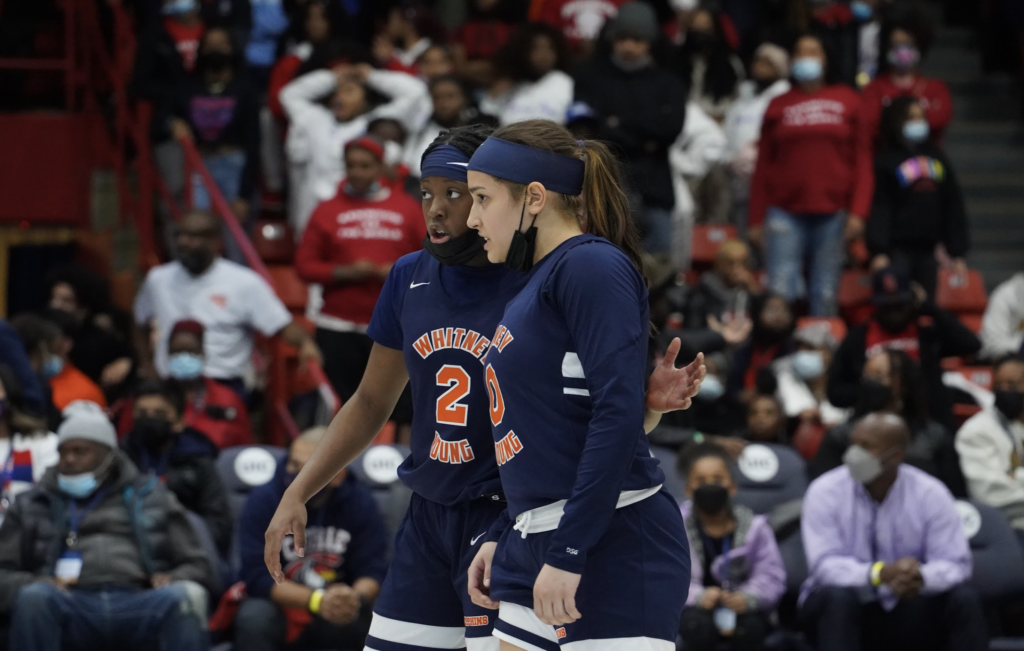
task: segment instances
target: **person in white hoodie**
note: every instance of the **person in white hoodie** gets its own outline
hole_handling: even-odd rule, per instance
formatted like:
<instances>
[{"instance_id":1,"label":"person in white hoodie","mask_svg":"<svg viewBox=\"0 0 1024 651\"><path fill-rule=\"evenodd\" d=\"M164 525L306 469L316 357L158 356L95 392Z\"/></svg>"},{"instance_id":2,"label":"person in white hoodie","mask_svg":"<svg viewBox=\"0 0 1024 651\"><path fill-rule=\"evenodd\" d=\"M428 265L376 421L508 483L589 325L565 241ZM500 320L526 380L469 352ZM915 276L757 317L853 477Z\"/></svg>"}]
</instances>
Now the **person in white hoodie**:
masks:
<instances>
[{"instance_id":1,"label":"person in white hoodie","mask_svg":"<svg viewBox=\"0 0 1024 651\"><path fill-rule=\"evenodd\" d=\"M752 79L744 81L739 85L739 96L727 111L723 125L727 141L725 159L729 164L732 180L733 222L741 226L745 225L750 183L756 162L761 127L766 109L772 100L790 90L789 73L789 56L785 49L770 43L763 43L755 52L751 72Z\"/></svg>"},{"instance_id":2,"label":"person in white hoodie","mask_svg":"<svg viewBox=\"0 0 1024 651\"><path fill-rule=\"evenodd\" d=\"M991 295L983 318L980 336L982 343L982 357L989 359L994 359L1009 354L1024 354L1024 271L1020 271L997 287Z\"/></svg>"},{"instance_id":3,"label":"person in white hoodie","mask_svg":"<svg viewBox=\"0 0 1024 651\"><path fill-rule=\"evenodd\" d=\"M318 70L299 77L284 87L279 96L290 123L286 146L292 192L298 192L298 200L290 217L297 238L299 238L314 208L321 202L331 198L338 192L338 185L345 176L343 150L345 143L365 134L369 122L378 117L395 118L410 132L418 132L430 113L430 101L426 85L418 79L405 73L377 70L366 64L338 66L332 70ZM319 101L327 98L326 106Z\"/></svg>"},{"instance_id":4,"label":"person in white hoodie","mask_svg":"<svg viewBox=\"0 0 1024 651\"><path fill-rule=\"evenodd\" d=\"M993 368L994 407L984 409L964 423L956 435L955 445L971 499L1001 509L1016 532L1019 542L1024 546L1024 433L1024 358L1012 355L997 362Z\"/></svg>"}]
</instances>

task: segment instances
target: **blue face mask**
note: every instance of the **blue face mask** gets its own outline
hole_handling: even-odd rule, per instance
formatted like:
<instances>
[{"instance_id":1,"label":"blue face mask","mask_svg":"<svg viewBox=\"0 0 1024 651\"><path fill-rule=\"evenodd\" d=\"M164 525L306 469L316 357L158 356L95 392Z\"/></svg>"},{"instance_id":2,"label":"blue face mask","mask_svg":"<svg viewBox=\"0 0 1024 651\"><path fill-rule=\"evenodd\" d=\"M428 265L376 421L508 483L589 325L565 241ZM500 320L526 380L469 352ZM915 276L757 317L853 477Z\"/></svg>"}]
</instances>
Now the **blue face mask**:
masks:
<instances>
[{"instance_id":1,"label":"blue face mask","mask_svg":"<svg viewBox=\"0 0 1024 651\"><path fill-rule=\"evenodd\" d=\"M798 377L804 380L811 380L820 377L824 371L824 360L820 351L800 350L793 355L792 364L794 374Z\"/></svg>"},{"instance_id":2,"label":"blue face mask","mask_svg":"<svg viewBox=\"0 0 1024 651\"><path fill-rule=\"evenodd\" d=\"M175 0L164 5L162 10L164 15L173 16L179 16L187 14L195 10L197 4L197 0Z\"/></svg>"},{"instance_id":3,"label":"blue face mask","mask_svg":"<svg viewBox=\"0 0 1024 651\"><path fill-rule=\"evenodd\" d=\"M73 475L58 474L57 479L59 489L67 495L73 498L80 499L88 496L95 492L101 483L99 477L105 474L107 468L110 464L114 456L113 451L107 458L95 471Z\"/></svg>"},{"instance_id":4,"label":"blue face mask","mask_svg":"<svg viewBox=\"0 0 1024 651\"><path fill-rule=\"evenodd\" d=\"M175 379L184 381L197 379L201 376L204 366L204 362L201 356L190 353L177 353L170 356L168 362L168 371L171 377Z\"/></svg>"},{"instance_id":5,"label":"blue face mask","mask_svg":"<svg viewBox=\"0 0 1024 651\"><path fill-rule=\"evenodd\" d=\"M725 394L725 388L718 376L709 373L702 382L696 398L702 400L711 401L716 400Z\"/></svg>"},{"instance_id":6,"label":"blue face mask","mask_svg":"<svg viewBox=\"0 0 1024 651\"><path fill-rule=\"evenodd\" d=\"M811 82L821 79L823 75L823 65L820 59L812 57L801 57L794 60L791 67L791 72L794 79L799 82Z\"/></svg>"},{"instance_id":7,"label":"blue face mask","mask_svg":"<svg viewBox=\"0 0 1024 651\"><path fill-rule=\"evenodd\" d=\"M60 374L64 367L64 363L63 359L55 355L51 355L42 365L41 372L45 379L50 379Z\"/></svg>"},{"instance_id":8,"label":"blue face mask","mask_svg":"<svg viewBox=\"0 0 1024 651\"><path fill-rule=\"evenodd\" d=\"M854 18L859 22L866 22L872 18L873 10L870 5L860 0L856 0L849 5Z\"/></svg>"},{"instance_id":9,"label":"blue face mask","mask_svg":"<svg viewBox=\"0 0 1024 651\"><path fill-rule=\"evenodd\" d=\"M930 128L928 122L922 118L918 120L910 120L905 123L903 127L903 136L909 143L916 144L923 142L928 139L930 132Z\"/></svg>"}]
</instances>

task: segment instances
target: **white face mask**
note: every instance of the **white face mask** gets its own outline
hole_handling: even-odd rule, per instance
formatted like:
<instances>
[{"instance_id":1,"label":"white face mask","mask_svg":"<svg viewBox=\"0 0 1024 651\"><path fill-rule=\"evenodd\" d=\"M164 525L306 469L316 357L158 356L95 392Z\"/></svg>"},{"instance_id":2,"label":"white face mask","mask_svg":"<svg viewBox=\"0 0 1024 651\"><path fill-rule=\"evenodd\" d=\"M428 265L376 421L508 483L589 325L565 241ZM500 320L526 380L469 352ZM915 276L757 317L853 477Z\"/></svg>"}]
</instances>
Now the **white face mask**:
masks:
<instances>
[{"instance_id":1,"label":"white face mask","mask_svg":"<svg viewBox=\"0 0 1024 651\"><path fill-rule=\"evenodd\" d=\"M821 376L824 372L824 360L821 351L802 350L796 352L793 356L792 362L793 372L798 377L804 380L812 380Z\"/></svg>"},{"instance_id":2,"label":"white face mask","mask_svg":"<svg viewBox=\"0 0 1024 651\"><path fill-rule=\"evenodd\" d=\"M877 457L864 448L858 445L851 445L843 456L843 462L854 480L866 485L875 481L884 471L883 458L888 456L890 451L886 451Z\"/></svg>"}]
</instances>

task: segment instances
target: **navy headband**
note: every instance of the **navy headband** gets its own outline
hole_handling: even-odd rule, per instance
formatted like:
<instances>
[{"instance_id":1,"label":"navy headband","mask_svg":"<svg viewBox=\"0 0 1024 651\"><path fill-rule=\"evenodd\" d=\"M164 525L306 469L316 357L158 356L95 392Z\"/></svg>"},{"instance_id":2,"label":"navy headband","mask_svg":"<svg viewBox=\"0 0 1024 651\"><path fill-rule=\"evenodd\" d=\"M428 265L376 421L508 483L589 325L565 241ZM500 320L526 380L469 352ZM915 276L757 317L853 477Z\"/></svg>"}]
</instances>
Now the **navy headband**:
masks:
<instances>
[{"instance_id":1,"label":"navy headband","mask_svg":"<svg viewBox=\"0 0 1024 651\"><path fill-rule=\"evenodd\" d=\"M490 136L477 150L470 161L468 169L485 173L498 178L524 185L534 182L540 182L547 190L571 196L581 195L585 169L584 161L548 151L510 142Z\"/></svg>"},{"instance_id":2,"label":"navy headband","mask_svg":"<svg viewBox=\"0 0 1024 651\"><path fill-rule=\"evenodd\" d=\"M440 145L424 155L421 165L421 178L436 176L467 183L467 165L470 159L463 151L451 145Z\"/></svg>"}]
</instances>

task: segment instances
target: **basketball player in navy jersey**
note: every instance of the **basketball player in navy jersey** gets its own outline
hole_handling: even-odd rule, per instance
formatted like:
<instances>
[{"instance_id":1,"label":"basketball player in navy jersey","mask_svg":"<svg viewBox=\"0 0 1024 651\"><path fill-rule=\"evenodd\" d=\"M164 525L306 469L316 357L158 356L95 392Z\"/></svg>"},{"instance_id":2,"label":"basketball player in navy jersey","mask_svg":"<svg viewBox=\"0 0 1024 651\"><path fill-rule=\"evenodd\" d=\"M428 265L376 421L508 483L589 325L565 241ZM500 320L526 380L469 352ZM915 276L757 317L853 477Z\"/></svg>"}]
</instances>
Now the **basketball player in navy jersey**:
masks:
<instances>
[{"instance_id":1,"label":"basketball player in navy jersey","mask_svg":"<svg viewBox=\"0 0 1024 651\"><path fill-rule=\"evenodd\" d=\"M485 376L491 400L490 417L507 510L484 539L467 579L476 604L499 610L494 632L504 649L553 650L564 644L580 651L673 651L689 583L690 559L684 525L676 502L662 487L665 476L650 452L644 429L644 378L649 334L649 308L638 237L620 183L617 162L603 143L577 140L565 129L548 121L532 120L503 127L477 149L469 164L468 182L474 203L468 224L484 238L489 260L525 272L526 286L506 307L485 358Z\"/></svg>"},{"instance_id":2,"label":"basketball player in navy jersey","mask_svg":"<svg viewBox=\"0 0 1024 651\"><path fill-rule=\"evenodd\" d=\"M413 490L412 503L395 540L392 564L375 607L367 648L377 651L419 651L426 649L497 650L499 641L491 635L494 613L471 602L466 585L469 565L488 531L505 508L491 435L483 359L506 303L520 291L527 277L503 266L490 264L481 239L465 225L472 203L466 183L466 167L472 154L491 131L483 127L464 127L441 135L424 154L421 187L428 234L424 250L399 259L382 290L368 333L375 341L359 390L338 414L310 460L285 495L267 532L266 562L273 576L280 582L279 548L284 535L294 533L296 550L302 555L306 517L304 502L363 451L386 421L407 381L411 381L415 407L410 456L399 469L399 478ZM704 374L701 356L685 369L675 369L676 343L652 376L647 400L652 428L662 412L687 407ZM637 390L642 392L643 377L638 378Z\"/></svg>"}]
</instances>

